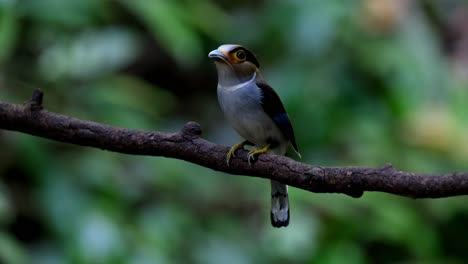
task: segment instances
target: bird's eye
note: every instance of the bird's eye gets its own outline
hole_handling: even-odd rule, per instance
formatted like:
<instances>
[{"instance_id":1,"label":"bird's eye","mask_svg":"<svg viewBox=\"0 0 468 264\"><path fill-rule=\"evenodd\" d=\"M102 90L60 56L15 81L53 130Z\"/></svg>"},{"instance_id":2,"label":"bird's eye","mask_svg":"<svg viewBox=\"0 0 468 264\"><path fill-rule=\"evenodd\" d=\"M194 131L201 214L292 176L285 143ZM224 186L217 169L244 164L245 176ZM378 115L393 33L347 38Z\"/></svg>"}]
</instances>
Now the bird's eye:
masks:
<instances>
[{"instance_id":1,"label":"bird's eye","mask_svg":"<svg viewBox=\"0 0 468 264\"><path fill-rule=\"evenodd\" d=\"M238 60L242 61L246 59L246 55L244 51L243 50L239 50L235 55Z\"/></svg>"}]
</instances>

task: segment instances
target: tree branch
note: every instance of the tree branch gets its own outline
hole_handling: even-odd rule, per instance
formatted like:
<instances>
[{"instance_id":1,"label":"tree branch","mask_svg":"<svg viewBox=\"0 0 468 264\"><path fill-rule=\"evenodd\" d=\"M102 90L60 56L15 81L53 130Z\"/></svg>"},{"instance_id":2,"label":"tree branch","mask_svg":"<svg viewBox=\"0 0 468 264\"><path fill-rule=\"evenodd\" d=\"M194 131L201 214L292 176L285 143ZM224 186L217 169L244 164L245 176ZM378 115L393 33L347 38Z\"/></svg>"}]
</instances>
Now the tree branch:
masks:
<instances>
[{"instance_id":1,"label":"tree branch","mask_svg":"<svg viewBox=\"0 0 468 264\"><path fill-rule=\"evenodd\" d=\"M83 120L49 112L42 109L42 101L43 93L39 90L35 90L31 101L23 105L0 102L0 129L16 131L53 140L77 145L93 147L115 152L138 155L161 156L183 160L218 171L236 175L245 175L275 180L308 191L320 193L342 193L356 198L362 196L364 191L377 191L415 198L437 198L468 194L468 173L452 173L441 175L425 175L399 171L388 165L378 168L354 167L327 167L313 166L298 162L284 156L270 155L261 155L255 164L249 165L246 160L247 150L238 150L237 158L233 158L228 168L225 159L228 147L212 143L200 137L202 132L198 123L188 122L180 132L168 133L125 129Z\"/></svg>"}]
</instances>

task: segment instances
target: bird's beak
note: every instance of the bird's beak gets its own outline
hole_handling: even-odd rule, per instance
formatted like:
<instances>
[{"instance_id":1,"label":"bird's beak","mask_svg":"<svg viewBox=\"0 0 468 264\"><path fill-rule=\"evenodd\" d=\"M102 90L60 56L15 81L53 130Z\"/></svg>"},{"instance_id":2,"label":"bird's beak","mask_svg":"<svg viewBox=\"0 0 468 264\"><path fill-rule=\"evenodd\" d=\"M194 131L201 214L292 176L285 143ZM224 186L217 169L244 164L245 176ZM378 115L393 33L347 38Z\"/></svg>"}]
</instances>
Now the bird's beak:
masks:
<instances>
[{"instance_id":1,"label":"bird's beak","mask_svg":"<svg viewBox=\"0 0 468 264\"><path fill-rule=\"evenodd\" d=\"M216 61L222 60L227 62L228 59L226 55L217 49L212 51L208 54L208 56L209 58Z\"/></svg>"}]
</instances>

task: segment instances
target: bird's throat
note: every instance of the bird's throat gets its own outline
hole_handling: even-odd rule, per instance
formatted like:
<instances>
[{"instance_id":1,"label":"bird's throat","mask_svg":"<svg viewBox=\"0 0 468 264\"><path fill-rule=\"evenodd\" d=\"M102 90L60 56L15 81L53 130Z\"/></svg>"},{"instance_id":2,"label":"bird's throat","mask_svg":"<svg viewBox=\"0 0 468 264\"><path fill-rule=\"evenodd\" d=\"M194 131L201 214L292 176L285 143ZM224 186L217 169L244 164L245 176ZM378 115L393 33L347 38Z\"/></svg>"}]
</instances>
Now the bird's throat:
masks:
<instances>
[{"instance_id":1,"label":"bird's throat","mask_svg":"<svg viewBox=\"0 0 468 264\"><path fill-rule=\"evenodd\" d=\"M250 82L255 81L256 76L256 72L249 72L251 73L236 70L231 67L233 66L222 63L216 63L218 74L218 84L223 87L234 87L242 86L247 83Z\"/></svg>"},{"instance_id":2,"label":"bird's throat","mask_svg":"<svg viewBox=\"0 0 468 264\"><path fill-rule=\"evenodd\" d=\"M223 89L232 90L230 91L236 90L249 85L252 83L254 83L256 80L256 73L254 73L253 76L252 75L250 79L240 82L242 81L236 81L238 82L230 85L225 85L220 82L218 83Z\"/></svg>"}]
</instances>

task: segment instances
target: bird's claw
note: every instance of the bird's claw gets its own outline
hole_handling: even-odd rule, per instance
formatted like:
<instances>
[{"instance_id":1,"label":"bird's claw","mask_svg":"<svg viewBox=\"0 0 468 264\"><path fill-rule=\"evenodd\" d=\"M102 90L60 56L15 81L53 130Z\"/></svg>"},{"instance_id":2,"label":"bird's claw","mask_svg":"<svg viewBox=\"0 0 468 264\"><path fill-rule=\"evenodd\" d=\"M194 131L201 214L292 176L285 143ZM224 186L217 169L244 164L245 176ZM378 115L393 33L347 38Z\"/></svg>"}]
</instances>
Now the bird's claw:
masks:
<instances>
[{"instance_id":1,"label":"bird's claw","mask_svg":"<svg viewBox=\"0 0 468 264\"><path fill-rule=\"evenodd\" d=\"M236 151L241 148L248 144L248 141L244 141L240 143L235 145L236 146L231 147L226 156L226 161L228 167L230 164L230 159L236 157L235 152Z\"/></svg>"},{"instance_id":2,"label":"bird's claw","mask_svg":"<svg viewBox=\"0 0 468 264\"><path fill-rule=\"evenodd\" d=\"M254 153L249 152L247 160L248 160L249 165L253 165L251 164L257 160L256 158L256 155L257 155L259 154L254 154Z\"/></svg>"},{"instance_id":3,"label":"bird's claw","mask_svg":"<svg viewBox=\"0 0 468 264\"><path fill-rule=\"evenodd\" d=\"M267 153L270 147L270 144L267 144L266 146L260 149L256 150L252 150L248 153L248 157L247 159L250 166L251 164L257 160L256 156Z\"/></svg>"},{"instance_id":4,"label":"bird's claw","mask_svg":"<svg viewBox=\"0 0 468 264\"><path fill-rule=\"evenodd\" d=\"M232 147L227 154L226 157L227 166L231 165L230 164L230 160L231 158L235 158L236 157L235 152L237 149L234 148L236 147Z\"/></svg>"}]
</instances>

